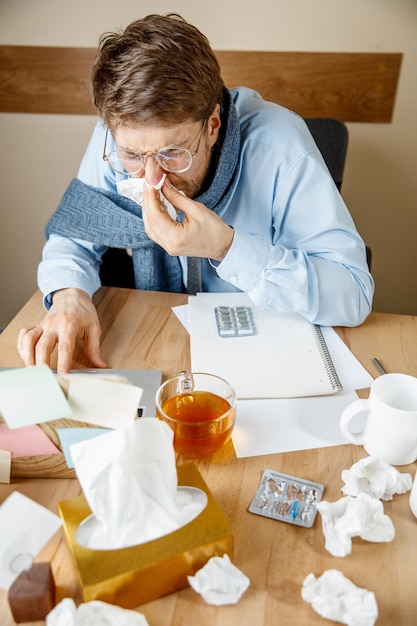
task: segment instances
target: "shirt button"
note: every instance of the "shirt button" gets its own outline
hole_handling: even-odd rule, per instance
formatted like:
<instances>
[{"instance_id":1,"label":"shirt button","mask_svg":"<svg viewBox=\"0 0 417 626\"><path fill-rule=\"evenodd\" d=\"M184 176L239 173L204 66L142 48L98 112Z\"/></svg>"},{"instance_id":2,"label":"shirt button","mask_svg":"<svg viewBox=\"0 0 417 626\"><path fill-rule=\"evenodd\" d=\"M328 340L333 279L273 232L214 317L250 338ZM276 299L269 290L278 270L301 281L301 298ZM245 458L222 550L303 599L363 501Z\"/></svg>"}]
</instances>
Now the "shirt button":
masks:
<instances>
[{"instance_id":1,"label":"shirt button","mask_svg":"<svg viewBox=\"0 0 417 626\"><path fill-rule=\"evenodd\" d=\"M238 281L238 277L236 275L232 275L230 278L230 282L235 283Z\"/></svg>"}]
</instances>

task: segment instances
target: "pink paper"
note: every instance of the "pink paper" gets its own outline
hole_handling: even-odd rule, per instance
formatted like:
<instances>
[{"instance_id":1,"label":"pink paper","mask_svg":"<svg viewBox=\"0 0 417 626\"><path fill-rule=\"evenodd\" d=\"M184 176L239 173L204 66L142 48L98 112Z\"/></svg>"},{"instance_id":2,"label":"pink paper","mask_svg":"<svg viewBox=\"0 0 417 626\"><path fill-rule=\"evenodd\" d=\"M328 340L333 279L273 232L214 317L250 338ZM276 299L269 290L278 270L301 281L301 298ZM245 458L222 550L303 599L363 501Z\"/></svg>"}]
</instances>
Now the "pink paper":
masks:
<instances>
[{"instance_id":1,"label":"pink paper","mask_svg":"<svg viewBox=\"0 0 417 626\"><path fill-rule=\"evenodd\" d=\"M17 429L11 429L5 424L0 424L0 449L10 451L13 458L53 454L57 454L61 452L53 443L38 425L23 426Z\"/></svg>"}]
</instances>

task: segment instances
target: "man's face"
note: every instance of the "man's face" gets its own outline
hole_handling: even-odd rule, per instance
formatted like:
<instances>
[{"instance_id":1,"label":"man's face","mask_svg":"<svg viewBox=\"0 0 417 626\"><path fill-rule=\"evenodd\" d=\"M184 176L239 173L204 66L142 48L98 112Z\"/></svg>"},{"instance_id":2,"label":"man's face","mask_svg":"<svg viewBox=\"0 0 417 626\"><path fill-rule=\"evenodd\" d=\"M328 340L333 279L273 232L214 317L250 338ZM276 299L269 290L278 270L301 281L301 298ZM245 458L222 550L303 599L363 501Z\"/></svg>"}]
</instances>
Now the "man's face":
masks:
<instances>
[{"instance_id":1,"label":"man's face","mask_svg":"<svg viewBox=\"0 0 417 626\"><path fill-rule=\"evenodd\" d=\"M129 150L144 155L154 155L163 148L173 146L186 148L193 155L191 166L187 171L178 173L168 171L163 169L156 159L152 157L145 159L144 170L134 176L145 178L148 184L157 185L164 173L171 183L189 197L193 197L197 194L205 179L209 165L211 148L216 142L220 125L220 112L218 106L205 124L201 122L188 122L171 126L145 125L133 127L123 126L118 127L113 133L117 149Z\"/></svg>"}]
</instances>

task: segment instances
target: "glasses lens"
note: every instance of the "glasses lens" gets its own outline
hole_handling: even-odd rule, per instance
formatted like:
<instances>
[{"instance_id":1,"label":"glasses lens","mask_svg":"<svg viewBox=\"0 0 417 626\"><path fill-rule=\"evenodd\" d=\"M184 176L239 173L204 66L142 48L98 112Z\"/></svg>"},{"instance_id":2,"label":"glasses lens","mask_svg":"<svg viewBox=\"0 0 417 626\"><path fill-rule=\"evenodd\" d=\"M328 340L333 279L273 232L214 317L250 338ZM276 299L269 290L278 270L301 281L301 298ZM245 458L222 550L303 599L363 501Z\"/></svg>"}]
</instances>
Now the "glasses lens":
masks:
<instances>
[{"instance_id":1,"label":"glasses lens","mask_svg":"<svg viewBox=\"0 0 417 626\"><path fill-rule=\"evenodd\" d=\"M177 147L175 148L169 148L158 152L157 159L161 167L166 170L172 172L182 172L187 170L190 168L192 161L192 156L188 149Z\"/></svg>"},{"instance_id":2,"label":"glasses lens","mask_svg":"<svg viewBox=\"0 0 417 626\"><path fill-rule=\"evenodd\" d=\"M113 170L119 173L127 175L140 174L144 171L144 163L147 156L143 157L138 153L132 151L122 150L117 150L109 153L106 158ZM171 172L183 172L188 170L192 163L192 155L187 149L178 147L164 149L160 151L154 156L162 169Z\"/></svg>"},{"instance_id":3,"label":"glasses lens","mask_svg":"<svg viewBox=\"0 0 417 626\"><path fill-rule=\"evenodd\" d=\"M122 150L110 152L107 158L112 168L117 172L124 174L135 174L140 172L145 167L141 155L134 152Z\"/></svg>"}]
</instances>

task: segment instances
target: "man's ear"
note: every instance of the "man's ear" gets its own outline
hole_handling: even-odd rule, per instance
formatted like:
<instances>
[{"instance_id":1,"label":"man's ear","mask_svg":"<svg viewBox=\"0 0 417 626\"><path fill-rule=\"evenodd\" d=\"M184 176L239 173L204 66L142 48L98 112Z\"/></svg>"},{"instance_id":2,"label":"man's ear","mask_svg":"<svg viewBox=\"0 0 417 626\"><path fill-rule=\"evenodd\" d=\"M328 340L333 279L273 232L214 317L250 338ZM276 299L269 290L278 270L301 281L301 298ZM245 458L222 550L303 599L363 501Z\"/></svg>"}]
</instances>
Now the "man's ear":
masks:
<instances>
[{"instance_id":1,"label":"man's ear","mask_svg":"<svg viewBox=\"0 0 417 626\"><path fill-rule=\"evenodd\" d=\"M208 135L210 147L211 147L216 143L218 136L219 130L221 125L220 110L220 104L216 104L216 106L213 112L208 119L207 123L208 131Z\"/></svg>"}]
</instances>

